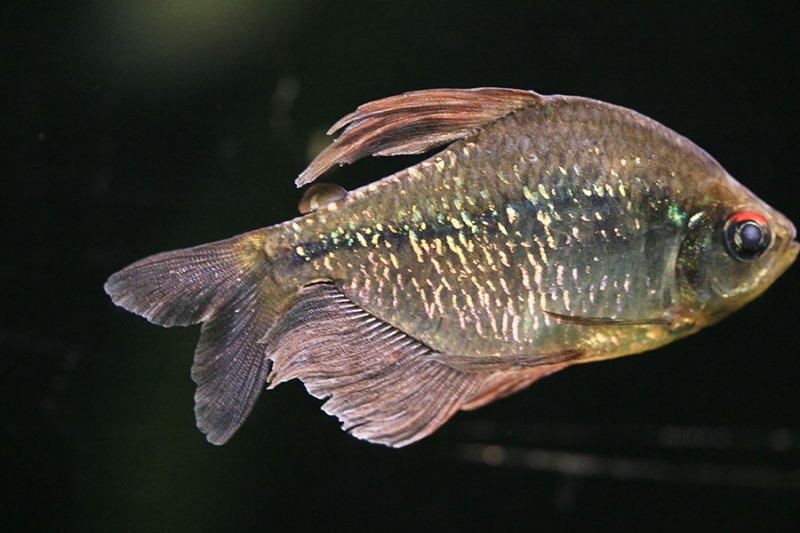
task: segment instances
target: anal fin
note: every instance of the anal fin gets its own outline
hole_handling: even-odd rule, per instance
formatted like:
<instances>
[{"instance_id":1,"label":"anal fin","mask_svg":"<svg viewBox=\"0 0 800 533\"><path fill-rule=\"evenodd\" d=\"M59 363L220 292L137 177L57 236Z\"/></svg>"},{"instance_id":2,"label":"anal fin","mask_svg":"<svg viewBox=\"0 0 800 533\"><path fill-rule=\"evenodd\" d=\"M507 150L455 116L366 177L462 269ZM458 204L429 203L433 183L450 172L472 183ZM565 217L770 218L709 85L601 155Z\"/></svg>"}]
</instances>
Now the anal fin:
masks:
<instances>
[{"instance_id":1,"label":"anal fin","mask_svg":"<svg viewBox=\"0 0 800 533\"><path fill-rule=\"evenodd\" d=\"M543 366L562 365L576 363L586 359L586 351L579 349L567 349L548 353L508 355L498 356L473 356L432 354L428 357L452 367L469 372L499 372L522 371Z\"/></svg>"},{"instance_id":2,"label":"anal fin","mask_svg":"<svg viewBox=\"0 0 800 533\"><path fill-rule=\"evenodd\" d=\"M368 313L344 296L332 283L319 283L301 288L283 316L263 339L267 356L273 364L268 380L270 388L295 377L301 380L310 394L318 398L327 398L322 410L338 417L343 423L343 428L358 438L395 447L407 445L432 433L466 402L470 401L479 391L488 374L462 371L433 359L431 348Z\"/></svg>"},{"instance_id":3,"label":"anal fin","mask_svg":"<svg viewBox=\"0 0 800 533\"><path fill-rule=\"evenodd\" d=\"M482 382L481 386L474 396L460 406L460 410L473 410L499 399L517 392L527 387L536 381L566 367L570 363L563 363L529 368L521 370L506 372L496 372L490 375Z\"/></svg>"}]
</instances>

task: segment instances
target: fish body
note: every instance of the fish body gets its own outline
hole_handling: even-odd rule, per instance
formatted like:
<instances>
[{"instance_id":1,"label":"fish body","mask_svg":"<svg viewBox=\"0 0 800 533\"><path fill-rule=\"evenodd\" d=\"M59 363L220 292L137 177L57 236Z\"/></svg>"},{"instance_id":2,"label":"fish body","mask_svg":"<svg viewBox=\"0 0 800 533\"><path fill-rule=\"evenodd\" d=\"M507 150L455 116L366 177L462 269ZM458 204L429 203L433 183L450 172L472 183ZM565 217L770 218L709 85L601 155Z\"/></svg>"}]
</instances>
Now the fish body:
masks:
<instances>
[{"instance_id":1,"label":"fish body","mask_svg":"<svg viewBox=\"0 0 800 533\"><path fill-rule=\"evenodd\" d=\"M413 92L364 105L332 128L346 130L297 180L307 184L335 163L348 163L366 155L416 153L450 142L442 152L416 165L351 192L328 188L304 200L303 217L217 243L149 257L112 276L105 287L116 303L162 325L204 323L193 370L199 426L215 444L225 442L245 419L262 387L299 377L314 396L328 399L322 408L342 419L346 430L361 438L399 447L430 434L457 410L477 407L513 392L567 365L647 351L692 333L726 316L763 292L795 259L799 248L792 223L733 179L714 159L683 136L634 111L589 99L503 89L443 90Z\"/></svg>"}]
</instances>

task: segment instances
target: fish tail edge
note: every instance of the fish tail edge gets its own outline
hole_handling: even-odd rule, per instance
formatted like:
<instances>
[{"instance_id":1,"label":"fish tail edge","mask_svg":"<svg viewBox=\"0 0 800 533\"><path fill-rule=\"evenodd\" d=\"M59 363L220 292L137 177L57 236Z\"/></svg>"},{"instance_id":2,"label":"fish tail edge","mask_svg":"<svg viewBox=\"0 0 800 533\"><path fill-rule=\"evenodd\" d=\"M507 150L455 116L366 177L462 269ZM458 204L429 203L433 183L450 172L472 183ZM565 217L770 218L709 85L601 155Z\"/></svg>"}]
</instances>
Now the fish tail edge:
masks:
<instances>
[{"instance_id":1,"label":"fish tail edge","mask_svg":"<svg viewBox=\"0 0 800 533\"><path fill-rule=\"evenodd\" d=\"M103 287L115 304L164 327L202 323L201 335L195 352L191 375L197 386L195 397L195 412L198 427L212 444L224 444L236 432L249 414L264 387L271 365L259 341L280 316L281 309L297 289L276 284L272 275L273 261L269 255L268 230L256 230L230 239L179 250L161 253L140 260L112 275Z\"/></svg>"}]
</instances>

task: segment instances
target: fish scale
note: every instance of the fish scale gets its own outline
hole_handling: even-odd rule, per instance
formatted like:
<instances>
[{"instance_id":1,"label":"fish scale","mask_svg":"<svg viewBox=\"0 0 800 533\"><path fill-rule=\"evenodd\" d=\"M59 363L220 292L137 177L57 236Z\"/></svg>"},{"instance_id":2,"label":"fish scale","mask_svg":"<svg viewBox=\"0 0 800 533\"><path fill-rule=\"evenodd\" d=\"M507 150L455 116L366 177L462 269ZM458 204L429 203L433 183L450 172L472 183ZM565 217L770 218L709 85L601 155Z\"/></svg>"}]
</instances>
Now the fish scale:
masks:
<instances>
[{"instance_id":1,"label":"fish scale","mask_svg":"<svg viewBox=\"0 0 800 533\"><path fill-rule=\"evenodd\" d=\"M662 318L672 305L672 273L664 256L675 251L663 243L679 239L683 220L666 206L676 206L670 184L679 185L677 180L658 180L650 176L669 176L676 168L691 169L691 161L676 162L645 144L636 156L615 140L626 135L611 131L597 109L579 133L565 127L573 117L553 115L545 137L564 143L571 134L598 140L582 150L556 154L528 135L529 123L540 122L536 112L511 117L485 130L474 140L457 142L442 153L374 185L352 192L347 200L312 213L306 226L286 226L286 238L294 241L318 275L336 280L350 300L442 353L481 356L519 355L556 352L564 345L590 348L601 358L617 355L627 349L612 325L599 335L575 324L562 324L544 312L625 319L632 317ZM668 328L660 324L645 326L628 339L635 344ZM650 122L632 124L637 136L653 134ZM316 240L320 234L341 236L337 239Z\"/></svg>"},{"instance_id":2,"label":"fish scale","mask_svg":"<svg viewBox=\"0 0 800 533\"><path fill-rule=\"evenodd\" d=\"M580 97L544 96L525 90L485 88L468 90L446 89L412 92L363 105L333 126L344 131L298 176L297 185L309 184L333 165L350 163L364 156L421 153L445 144L444 151L400 172L348 193L336 185L313 185L300 202L301 217L223 241L160 254L139 261L111 276L104 287L115 303L164 326L203 323L192 369L197 425L215 445L225 443L246 419L262 389L296 377L355 437L399 447L428 436L459 409L472 409L517 391L568 365L648 351L716 322L758 296L793 263L800 249L793 224L733 179L714 159L687 139L634 111Z\"/></svg>"}]
</instances>

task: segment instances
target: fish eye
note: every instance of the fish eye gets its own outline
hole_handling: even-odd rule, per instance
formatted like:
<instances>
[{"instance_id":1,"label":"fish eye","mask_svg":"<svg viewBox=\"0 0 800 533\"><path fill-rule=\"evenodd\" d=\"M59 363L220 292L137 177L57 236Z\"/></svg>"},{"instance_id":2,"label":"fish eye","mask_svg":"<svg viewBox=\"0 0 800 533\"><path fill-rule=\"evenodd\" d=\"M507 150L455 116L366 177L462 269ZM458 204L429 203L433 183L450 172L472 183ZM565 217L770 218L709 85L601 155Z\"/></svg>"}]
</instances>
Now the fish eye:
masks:
<instances>
[{"instance_id":1,"label":"fish eye","mask_svg":"<svg viewBox=\"0 0 800 533\"><path fill-rule=\"evenodd\" d=\"M751 261L757 259L764 253L771 243L771 236L768 223L765 217L757 212L743 211L730 216L725 225L724 232L725 244L730 255L741 261Z\"/></svg>"}]
</instances>

